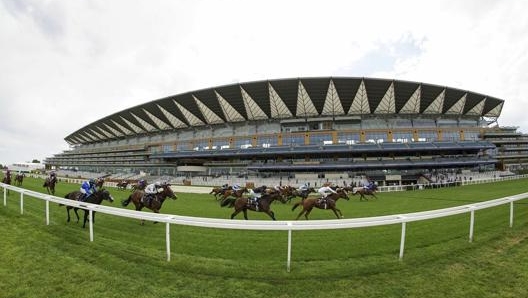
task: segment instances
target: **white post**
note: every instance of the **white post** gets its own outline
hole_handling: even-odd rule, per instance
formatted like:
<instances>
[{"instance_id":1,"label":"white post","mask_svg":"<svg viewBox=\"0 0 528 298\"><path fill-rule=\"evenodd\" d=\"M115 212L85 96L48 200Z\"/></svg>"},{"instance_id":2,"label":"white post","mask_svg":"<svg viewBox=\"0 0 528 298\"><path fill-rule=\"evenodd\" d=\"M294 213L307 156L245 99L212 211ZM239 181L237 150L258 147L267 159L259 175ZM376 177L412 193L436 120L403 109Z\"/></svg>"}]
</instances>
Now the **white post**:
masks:
<instances>
[{"instance_id":1,"label":"white post","mask_svg":"<svg viewBox=\"0 0 528 298\"><path fill-rule=\"evenodd\" d=\"M514 201L510 202L510 229L513 225L513 220L514 206L513 202Z\"/></svg>"},{"instance_id":2,"label":"white post","mask_svg":"<svg viewBox=\"0 0 528 298\"><path fill-rule=\"evenodd\" d=\"M399 259L401 260L403 258L404 250L405 241L406 231L406 222L402 222L401 239L400 246Z\"/></svg>"},{"instance_id":3,"label":"white post","mask_svg":"<svg viewBox=\"0 0 528 298\"><path fill-rule=\"evenodd\" d=\"M23 214L23 198L24 200L23 192L21 192L20 195L20 214Z\"/></svg>"},{"instance_id":4,"label":"white post","mask_svg":"<svg viewBox=\"0 0 528 298\"><path fill-rule=\"evenodd\" d=\"M473 241L474 227L474 210L471 210L470 215L470 223L469 238L469 242L471 242Z\"/></svg>"},{"instance_id":5,"label":"white post","mask_svg":"<svg viewBox=\"0 0 528 298\"><path fill-rule=\"evenodd\" d=\"M46 208L46 225L49 225L49 202L47 199L45 204Z\"/></svg>"},{"instance_id":6,"label":"white post","mask_svg":"<svg viewBox=\"0 0 528 298\"><path fill-rule=\"evenodd\" d=\"M170 249L170 224L168 221L166 224L166 245L167 261L170 261L170 254L171 256Z\"/></svg>"},{"instance_id":7,"label":"white post","mask_svg":"<svg viewBox=\"0 0 528 298\"><path fill-rule=\"evenodd\" d=\"M89 210L89 221L90 237L90 241L92 242L94 241L93 224L92 218L93 214L93 211L90 207Z\"/></svg>"},{"instance_id":8,"label":"white post","mask_svg":"<svg viewBox=\"0 0 528 298\"><path fill-rule=\"evenodd\" d=\"M287 258L287 272L290 272L291 264L291 246L292 232L291 228L289 229L288 230L288 241ZM286 224L291 227L292 225L291 221Z\"/></svg>"}]
</instances>

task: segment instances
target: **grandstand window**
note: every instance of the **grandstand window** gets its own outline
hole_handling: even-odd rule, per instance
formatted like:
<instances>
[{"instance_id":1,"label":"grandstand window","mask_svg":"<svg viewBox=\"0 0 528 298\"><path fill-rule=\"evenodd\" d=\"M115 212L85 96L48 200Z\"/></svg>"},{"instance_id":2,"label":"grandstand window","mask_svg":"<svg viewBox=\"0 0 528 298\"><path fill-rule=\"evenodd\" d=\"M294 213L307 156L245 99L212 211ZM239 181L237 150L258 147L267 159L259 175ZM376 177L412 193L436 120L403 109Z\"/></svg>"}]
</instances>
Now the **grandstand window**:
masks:
<instances>
[{"instance_id":1,"label":"grandstand window","mask_svg":"<svg viewBox=\"0 0 528 298\"><path fill-rule=\"evenodd\" d=\"M278 137L275 135L271 136L259 136L257 140L257 146L259 146L266 147L263 145L267 144L269 146L277 146L278 144Z\"/></svg>"},{"instance_id":2,"label":"grandstand window","mask_svg":"<svg viewBox=\"0 0 528 298\"><path fill-rule=\"evenodd\" d=\"M387 132L367 132L366 135L366 140L372 140L376 143L380 143L384 141L387 141Z\"/></svg>"},{"instance_id":3,"label":"grandstand window","mask_svg":"<svg viewBox=\"0 0 528 298\"><path fill-rule=\"evenodd\" d=\"M454 131L444 131L443 134L443 140L446 141L459 141L460 139L460 134L458 130Z\"/></svg>"},{"instance_id":4,"label":"grandstand window","mask_svg":"<svg viewBox=\"0 0 528 298\"><path fill-rule=\"evenodd\" d=\"M426 142L437 141L438 139L438 135L436 131L418 131L419 139L419 141L428 141Z\"/></svg>"},{"instance_id":5,"label":"grandstand window","mask_svg":"<svg viewBox=\"0 0 528 298\"><path fill-rule=\"evenodd\" d=\"M219 148L224 149L229 148L229 143L227 139L213 139L212 143L213 143L212 147L217 148Z\"/></svg>"},{"instance_id":6,"label":"grandstand window","mask_svg":"<svg viewBox=\"0 0 528 298\"><path fill-rule=\"evenodd\" d=\"M393 132L393 141L395 142L406 143L412 141L413 137L412 132Z\"/></svg>"},{"instance_id":7,"label":"grandstand window","mask_svg":"<svg viewBox=\"0 0 528 298\"><path fill-rule=\"evenodd\" d=\"M359 133L347 132L338 132L338 143L354 144L359 142L360 138Z\"/></svg>"},{"instance_id":8,"label":"grandstand window","mask_svg":"<svg viewBox=\"0 0 528 298\"><path fill-rule=\"evenodd\" d=\"M310 136L310 144L315 145L321 145L328 141L331 142L332 142L332 137L330 133L311 133Z\"/></svg>"},{"instance_id":9,"label":"grandstand window","mask_svg":"<svg viewBox=\"0 0 528 298\"><path fill-rule=\"evenodd\" d=\"M239 138L236 138L235 141L235 148L244 148L241 146L244 146L251 145L252 141L250 137L243 137Z\"/></svg>"},{"instance_id":10,"label":"grandstand window","mask_svg":"<svg viewBox=\"0 0 528 298\"><path fill-rule=\"evenodd\" d=\"M293 133L291 134L287 134L283 136L283 145L296 146L300 145L304 145L304 134L297 134Z\"/></svg>"}]
</instances>

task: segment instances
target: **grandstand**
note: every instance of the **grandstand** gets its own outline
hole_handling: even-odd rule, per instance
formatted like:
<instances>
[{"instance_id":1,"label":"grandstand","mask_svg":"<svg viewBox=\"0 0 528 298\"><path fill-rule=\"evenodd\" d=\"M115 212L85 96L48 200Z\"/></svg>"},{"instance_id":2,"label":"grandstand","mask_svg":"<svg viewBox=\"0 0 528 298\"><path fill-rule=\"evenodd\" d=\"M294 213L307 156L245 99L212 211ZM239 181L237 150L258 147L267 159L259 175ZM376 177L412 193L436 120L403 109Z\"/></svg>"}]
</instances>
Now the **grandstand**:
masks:
<instances>
[{"instance_id":1,"label":"grandstand","mask_svg":"<svg viewBox=\"0 0 528 298\"><path fill-rule=\"evenodd\" d=\"M306 181L343 180L356 181L368 176L382 184L397 183L405 184L416 183L426 175L438 172L484 171L522 169L528 165L528 138L514 129L498 127L498 120L505 100L469 91L418 82L369 78L333 77L298 78L239 83L193 91L156 100L132 107L100 119L77 130L65 138L72 148L45 159L45 167L99 173L113 177L169 177L182 182L210 181L239 179L246 181L267 178L278 179L278 183L300 183Z\"/></svg>"}]
</instances>

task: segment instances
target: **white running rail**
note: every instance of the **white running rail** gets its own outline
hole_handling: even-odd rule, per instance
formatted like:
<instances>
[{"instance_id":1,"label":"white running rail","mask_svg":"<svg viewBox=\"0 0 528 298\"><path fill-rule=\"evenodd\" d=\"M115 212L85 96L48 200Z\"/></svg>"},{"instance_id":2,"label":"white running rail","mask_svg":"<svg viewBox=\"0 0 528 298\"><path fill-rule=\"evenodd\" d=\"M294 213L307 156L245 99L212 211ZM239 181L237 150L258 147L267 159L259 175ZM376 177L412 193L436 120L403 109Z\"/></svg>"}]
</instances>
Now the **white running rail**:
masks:
<instances>
[{"instance_id":1,"label":"white running rail","mask_svg":"<svg viewBox=\"0 0 528 298\"><path fill-rule=\"evenodd\" d=\"M291 265L292 231L297 230L315 230L359 228L397 224L402 224L399 258L403 258L405 245L406 231L406 223L411 222L432 219L466 213L470 213L469 232L469 241L473 241L475 211L510 203L509 227L513 227L514 211L514 202L520 200L528 198L528 192L492 200L454 207L420 212L384 216L360 218L327 220L294 221L238 220L192 217L158 213L140 212L133 210L92 204L70 200L0 183L3 190L3 204L7 206L7 189L20 193L20 211L23 215L24 205L24 198L28 196L46 201L45 208L46 224L49 225L49 203L56 203L89 210L89 216L91 220L93 212L99 212L124 217L166 223L166 249L167 261L170 261L171 252L170 243L170 224L212 228L251 230L265 230L288 231L287 262L286 266L289 273ZM93 223L89 220L90 241L94 241Z\"/></svg>"}]
</instances>

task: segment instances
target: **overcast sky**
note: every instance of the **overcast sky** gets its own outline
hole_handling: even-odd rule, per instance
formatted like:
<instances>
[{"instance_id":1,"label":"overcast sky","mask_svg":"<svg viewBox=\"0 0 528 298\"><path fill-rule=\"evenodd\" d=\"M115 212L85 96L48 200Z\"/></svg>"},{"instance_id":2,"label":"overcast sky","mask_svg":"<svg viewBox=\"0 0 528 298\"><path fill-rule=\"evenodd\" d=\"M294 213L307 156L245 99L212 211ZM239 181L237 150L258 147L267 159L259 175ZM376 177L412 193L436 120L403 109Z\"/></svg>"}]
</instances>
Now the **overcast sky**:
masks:
<instances>
[{"instance_id":1,"label":"overcast sky","mask_svg":"<svg viewBox=\"0 0 528 298\"><path fill-rule=\"evenodd\" d=\"M216 1L62 0L0 0L0 165L44 159L69 148L63 137L101 118L130 107L175 94L238 82L295 77L347 76L368 77L416 81L458 88L505 99L499 125L518 126L521 132L528 132L528 0L499 1L486 0L420 1L331 1L273 1Z\"/></svg>"}]
</instances>

